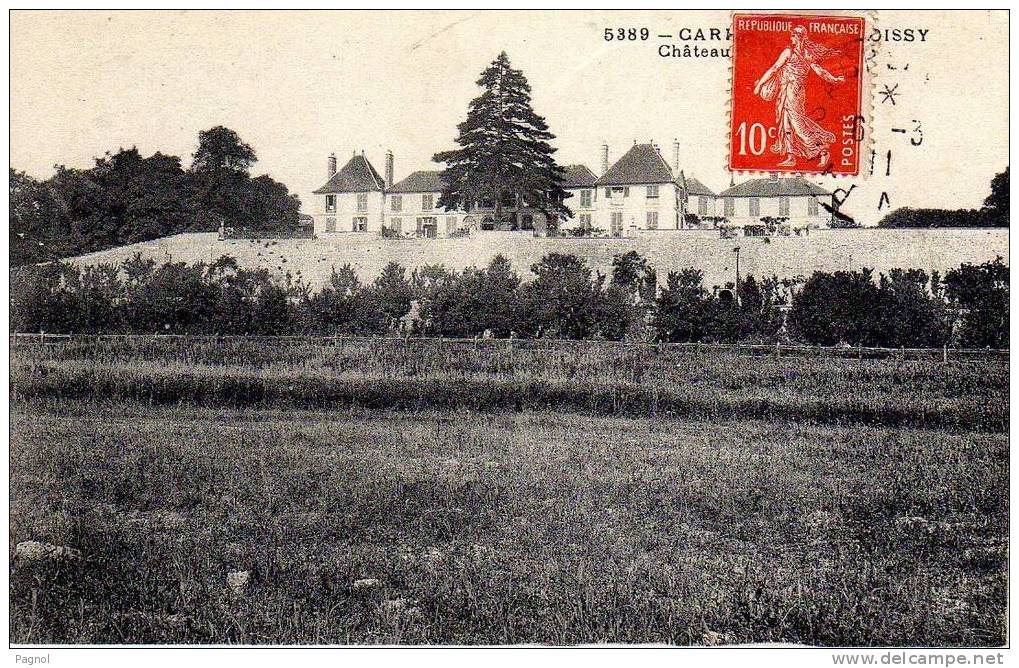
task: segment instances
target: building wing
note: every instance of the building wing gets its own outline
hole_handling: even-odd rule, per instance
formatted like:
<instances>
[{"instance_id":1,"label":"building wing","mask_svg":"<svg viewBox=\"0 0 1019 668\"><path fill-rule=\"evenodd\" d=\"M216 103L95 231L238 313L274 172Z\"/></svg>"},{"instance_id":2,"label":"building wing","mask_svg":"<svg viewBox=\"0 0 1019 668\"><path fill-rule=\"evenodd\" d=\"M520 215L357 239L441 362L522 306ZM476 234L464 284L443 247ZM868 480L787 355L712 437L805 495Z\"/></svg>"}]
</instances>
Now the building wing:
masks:
<instances>
[{"instance_id":1,"label":"building wing","mask_svg":"<svg viewBox=\"0 0 1019 668\"><path fill-rule=\"evenodd\" d=\"M706 196L715 197L715 193L701 182L695 178L691 177L685 177L685 186L687 194L694 196Z\"/></svg>"},{"instance_id":2,"label":"building wing","mask_svg":"<svg viewBox=\"0 0 1019 668\"><path fill-rule=\"evenodd\" d=\"M670 168L653 144L635 144L598 179L596 183L600 186L666 183L672 183L675 178Z\"/></svg>"},{"instance_id":3,"label":"building wing","mask_svg":"<svg viewBox=\"0 0 1019 668\"><path fill-rule=\"evenodd\" d=\"M398 182L388 189L388 192L396 194L409 193L427 193L442 192L444 184L440 171L431 171L424 170L413 172L405 178Z\"/></svg>"},{"instance_id":4,"label":"building wing","mask_svg":"<svg viewBox=\"0 0 1019 668\"><path fill-rule=\"evenodd\" d=\"M569 165L565 167L565 175L562 184L562 188L567 189L590 188L596 186L597 178L593 172L587 167L581 164Z\"/></svg>"},{"instance_id":5,"label":"building wing","mask_svg":"<svg viewBox=\"0 0 1019 668\"><path fill-rule=\"evenodd\" d=\"M728 188L717 196L722 197L756 197L760 198L790 196L829 196L831 193L801 177L783 178L766 177L746 181Z\"/></svg>"},{"instance_id":6,"label":"building wing","mask_svg":"<svg viewBox=\"0 0 1019 668\"><path fill-rule=\"evenodd\" d=\"M330 194L380 191L384 190L385 182L363 154L355 154L344 167L331 176L328 182L314 192L314 194Z\"/></svg>"}]
</instances>

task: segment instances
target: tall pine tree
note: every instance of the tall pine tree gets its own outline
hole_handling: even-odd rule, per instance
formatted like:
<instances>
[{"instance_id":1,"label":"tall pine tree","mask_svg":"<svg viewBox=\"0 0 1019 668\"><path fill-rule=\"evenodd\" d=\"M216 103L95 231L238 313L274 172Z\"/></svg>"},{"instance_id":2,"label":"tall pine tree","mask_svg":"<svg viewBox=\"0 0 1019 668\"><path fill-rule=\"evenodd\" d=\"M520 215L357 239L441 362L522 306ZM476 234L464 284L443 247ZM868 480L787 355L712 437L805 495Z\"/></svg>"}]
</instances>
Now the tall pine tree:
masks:
<instances>
[{"instance_id":1,"label":"tall pine tree","mask_svg":"<svg viewBox=\"0 0 1019 668\"><path fill-rule=\"evenodd\" d=\"M445 184L437 205L447 209L471 210L483 201L494 201L497 220L502 221L504 198L519 207L522 202L549 216L573 216L563 202L565 195L562 185L565 172L552 158L555 151L548 142L554 138L545 120L532 110L529 84L521 71L511 67L506 53L502 52L482 74L477 83L485 91L470 103L466 120L458 125L460 149L437 153L432 160L447 164L441 175Z\"/></svg>"}]
</instances>

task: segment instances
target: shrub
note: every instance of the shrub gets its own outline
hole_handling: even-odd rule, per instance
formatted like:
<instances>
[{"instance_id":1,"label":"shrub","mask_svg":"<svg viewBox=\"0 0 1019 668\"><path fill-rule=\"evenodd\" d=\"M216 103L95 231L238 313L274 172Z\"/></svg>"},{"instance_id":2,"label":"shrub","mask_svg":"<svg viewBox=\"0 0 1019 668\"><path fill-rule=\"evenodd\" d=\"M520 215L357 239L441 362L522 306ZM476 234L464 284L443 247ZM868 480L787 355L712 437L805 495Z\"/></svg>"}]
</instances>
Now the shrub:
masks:
<instances>
[{"instance_id":1,"label":"shrub","mask_svg":"<svg viewBox=\"0 0 1019 668\"><path fill-rule=\"evenodd\" d=\"M947 273L944 280L945 293L950 303L961 317L956 338L958 343L964 346L1007 348L1009 343L1009 270L1000 257L991 262L986 262L980 265L965 264Z\"/></svg>"},{"instance_id":2,"label":"shrub","mask_svg":"<svg viewBox=\"0 0 1019 668\"><path fill-rule=\"evenodd\" d=\"M789 316L789 323L795 335L805 342L823 345L850 344L870 345L874 343L873 334L873 319L880 305L880 295L869 268L860 271L814 272L794 300Z\"/></svg>"},{"instance_id":3,"label":"shrub","mask_svg":"<svg viewBox=\"0 0 1019 668\"><path fill-rule=\"evenodd\" d=\"M530 336L584 339L594 334L597 317L597 290L592 282L591 271L584 260L573 255L550 252L530 268L537 278L523 286L522 297L524 313L524 329Z\"/></svg>"}]
</instances>

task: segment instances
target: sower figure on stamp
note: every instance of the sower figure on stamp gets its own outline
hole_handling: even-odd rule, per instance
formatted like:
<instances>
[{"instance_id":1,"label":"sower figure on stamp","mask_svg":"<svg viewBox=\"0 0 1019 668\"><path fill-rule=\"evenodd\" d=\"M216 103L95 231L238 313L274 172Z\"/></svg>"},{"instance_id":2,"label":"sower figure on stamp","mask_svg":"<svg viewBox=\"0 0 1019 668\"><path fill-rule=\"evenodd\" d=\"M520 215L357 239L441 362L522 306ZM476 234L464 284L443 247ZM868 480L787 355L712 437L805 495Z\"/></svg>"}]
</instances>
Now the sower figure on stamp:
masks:
<instances>
[{"instance_id":1,"label":"sower figure on stamp","mask_svg":"<svg viewBox=\"0 0 1019 668\"><path fill-rule=\"evenodd\" d=\"M818 61L837 52L806 38L806 30L800 25L791 31L791 45L785 48L776 61L755 84L753 93L768 101L775 99L778 131L775 143L771 147L772 152L787 155L786 159L778 164L782 166L795 166L797 156L807 159L819 158L819 165L824 166L829 160L829 147L835 140L835 135L821 127L804 112L805 100L805 84L810 70L830 83L841 83L846 79L842 76L835 76L822 67Z\"/></svg>"}]
</instances>

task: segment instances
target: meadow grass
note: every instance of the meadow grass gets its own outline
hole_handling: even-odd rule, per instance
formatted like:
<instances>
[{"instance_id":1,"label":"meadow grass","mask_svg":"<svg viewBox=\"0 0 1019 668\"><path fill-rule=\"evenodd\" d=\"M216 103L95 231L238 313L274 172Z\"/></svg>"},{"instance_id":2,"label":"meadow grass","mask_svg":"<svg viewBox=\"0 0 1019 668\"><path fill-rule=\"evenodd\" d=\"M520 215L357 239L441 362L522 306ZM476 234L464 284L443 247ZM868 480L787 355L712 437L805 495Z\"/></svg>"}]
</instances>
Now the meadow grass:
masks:
<instances>
[{"instance_id":1,"label":"meadow grass","mask_svg":"<svg viewBox=\"0 0 1019 668\"><path fill-rule=\"evenodd\" d=\"M141 401L152 404L190 402L198 405L398 408L402 409L567 410L609 415L810 420L836 424L855 422L878 424L1002 431L1008 428L1008 360L949 361L929 360L753 357L721 352L690 354L648 347L603 347L596 345L510 348L503 342L475 348L472 344L408 346L398 341L351 344L347 346L168 339L109 339L102 341L16 348L12 358L11 391L17 396L82 400L94 397Z\"/></svg>"},{"instance_id":2,"label":"meadow grass","mask_svg":"<svg viewBox=\"0 0 1019 668\"><path fill-rule=\"evenodd\" d=\"M32 400L15 406L11 455L12 543L29 538L80 548L83 562L16 567L11 578L11 632L14 642L361 643L592 643L598 642L735 643L776 641L826 645L993 645L1005 642L1007 483L1007 436L861 426L851 428L761 421L635 419L534 412L515 413L245 410ZM233 570L251 570L254 584L244 597L229 594L224 577ZM357 589L358 579L377 579L379 587Z\"/></svg>"},{"instance_id":3,"label":"meadow grass","mask_svg":"<svg viewBox=\"0 0 1019 668\"><path fill-rule=\"evenodd\" d=\"M404 349L394 346L306 346L132 341L16 347L12 356L11 543L35 539L82 550L82 561L11 563L11 641L29 643L709 643L788 642L833 646L921 645L987 646L1005 643L1008 476L1008 363L677 355L653 349L608 350L594 346L559 349ZM247 592L232 593L225 580L232 570L252 573Z\"/></svg>"}]
</instances>

